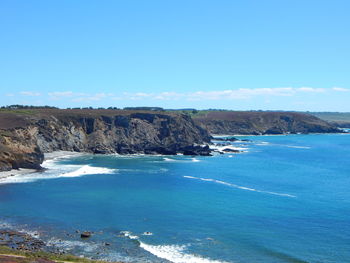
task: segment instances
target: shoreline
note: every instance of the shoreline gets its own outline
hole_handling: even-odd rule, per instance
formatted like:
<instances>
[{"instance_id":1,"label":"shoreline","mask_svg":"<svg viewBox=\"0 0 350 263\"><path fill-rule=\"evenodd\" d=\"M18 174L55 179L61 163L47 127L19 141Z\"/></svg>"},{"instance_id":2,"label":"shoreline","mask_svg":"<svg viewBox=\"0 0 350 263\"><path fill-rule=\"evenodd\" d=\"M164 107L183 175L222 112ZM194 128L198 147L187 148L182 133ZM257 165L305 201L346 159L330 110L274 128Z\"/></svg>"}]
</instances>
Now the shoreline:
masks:
<instances>
[{"instance_id":1,"label":"shoreline","mask_svg":"<svg viewBox=\"0 0 350 263\"><path fill-rule=\"evenodd\" d=\"M212 134L213 140L216 138L231 137L247 137L270 136L286 136L309 135L349 135L350 132L346 133L320 133L298 134L275 134L255 135L233 134ZM44 166L43 169L30 169L24 168L14 169L7 171L0 171L0 185L6 179L10 177L16 177L35 173L39 173L47 170ZM63 158L67 158L75 156L81 156L90 154L91 153L83 152L61 151L53 151L55 152L44 153L44 160L41 165L48 161ZM158 156L151 154L125 154L127 155L120 154L120 156ZM242 151L246 150L245 148L235 147L230 146L233 150ZM208 145L213 151L218 150L214 144ZM160 155L163 156L168 156L166 155Z\"/></svg>"},{"instance_id":2,"label":"shoreline","mask_svg":"<svg viewBox=\"0 0 350 263\"><path fill-rule=\"evenodd\" d=\"M44 166L43 169L28 169L26 168L12 169L8 171L1 171L0 174L0 185L6 179L10 177L16 177L31 174L43 172L46 170ZM74 156L83 155L88 153L75 152L65 151L53 151L55 152L45 153L44 156L45 156L42 165L47 161L49 161L62 158L68 158Z\"/></svg>"},{"instance_id":3,"label":"shoreline","mask_svg":"<svg viewBox=\"0 0 350 263\"><path fill-rule=\"evenodd\" d=\"M1 171L0 174L0 184L2 180L8 178L8 177L24 175L33 173L40 172L40 170L32 169L21 168L17 169L13 169L8 171Z\"/></svg>"},{"instance_id":4,"label":"shoreline","mask_svg":"<svg viewBox=\"0 0 350 263\"><path fill-rule=\"evenodd\" d=\"M211 134L211 135L215 140L215 138L230 137L249 137L268 136L289 136L308 135L345 135L350 134L350 130L349 132L345 132L329 133L305 133L297 134L291 133L287 134L257 134L259 135L251 134Z\"/></svg>"}]
</instances>

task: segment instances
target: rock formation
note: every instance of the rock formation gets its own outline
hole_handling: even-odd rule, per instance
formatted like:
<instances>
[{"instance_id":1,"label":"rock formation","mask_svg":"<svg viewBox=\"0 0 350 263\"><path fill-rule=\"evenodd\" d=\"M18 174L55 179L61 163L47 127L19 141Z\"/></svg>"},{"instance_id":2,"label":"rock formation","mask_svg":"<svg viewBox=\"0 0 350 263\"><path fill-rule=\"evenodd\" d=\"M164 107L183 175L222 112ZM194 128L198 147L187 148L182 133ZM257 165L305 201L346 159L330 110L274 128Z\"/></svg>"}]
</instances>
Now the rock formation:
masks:
<instances>
[{"instance_id":1,"label":"rock formation","mask_svg":"<svg viewBox=\"0 0 350 263\"><path fill-rule=\"evenodd\" d=\"M174 154L179 153L195 155L209 155L210 151L208 147L199 146L210 142L210 137L207 131L195 125L191 118L185 114L148 112L136 112L105 110L46 110L28 114L8 113L0 113L0 170L8 170L14 168L31 168L38 169L43 160L43 153L60 150L104 154L114 153L125 154L143 153L148 154Z\"/></svg>"},{"instance_id":2,"label":"rock formation","mask_svg":"<svg viewBox=\"0 0 350 263\"><path fill-rule=\"evenodd\" d=\"M342 132L333 125L314 116L307 114L292 112L245 112L223 111L212 111L202 115L195 116L194 120L196 124L209 131L210 134L233 134L250 135L273 134L278 134L301 133L305 134L310 133L329 133Z\"/></svg>"}]
</instances>

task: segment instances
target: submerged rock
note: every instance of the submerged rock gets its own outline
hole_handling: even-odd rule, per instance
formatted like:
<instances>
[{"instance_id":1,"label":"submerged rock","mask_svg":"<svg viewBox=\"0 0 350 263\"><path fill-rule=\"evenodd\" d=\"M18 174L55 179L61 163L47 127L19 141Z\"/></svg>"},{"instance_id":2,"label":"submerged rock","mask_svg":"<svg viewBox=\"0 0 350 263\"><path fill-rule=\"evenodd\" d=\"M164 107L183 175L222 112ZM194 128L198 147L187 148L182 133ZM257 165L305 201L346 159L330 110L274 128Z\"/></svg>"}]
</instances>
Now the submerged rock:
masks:
<instances>
[{"instance_id":1,"label":"submerged rock","mask_svg":"<svg viewBox=\"0 0 350 263\"><path fill-rule=\"evenodd\" d=\"M88 231L85 231L81 233L81 238L88 238L92 236L92 233Z\"/></svg>"}]
</instances>

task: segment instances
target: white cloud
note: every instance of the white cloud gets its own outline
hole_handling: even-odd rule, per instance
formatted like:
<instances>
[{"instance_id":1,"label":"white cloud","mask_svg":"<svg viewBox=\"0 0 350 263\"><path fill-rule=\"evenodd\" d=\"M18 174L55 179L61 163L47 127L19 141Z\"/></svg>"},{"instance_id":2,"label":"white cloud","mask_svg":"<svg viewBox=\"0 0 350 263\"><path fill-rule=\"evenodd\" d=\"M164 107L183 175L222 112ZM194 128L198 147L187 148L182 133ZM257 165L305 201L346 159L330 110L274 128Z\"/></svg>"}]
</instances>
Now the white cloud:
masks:
<instances>
[{"instance_id":1,"label":"white cloud","mask_svg":"<svg viewBox=\"0 0 350 263\"><path fill-rule=\"evenodd\" d=\"M328 93L334 91L350 91L349 89L347 89L336 87L325 89L327 88L318 88L308 87L289 87L267 88L258 88L252 89L244 88L228 90L199 91L193 92L171 92L149 93L140 92L136 93L130 93L124 92L122 97L126 100L156 100L169 101L180 100L180 99L189 101L222 100L245 100L250 99L256 97L264 97L265 100L271 97L277 97L294 96L298 94L309 93Z\"/></svg>"},{"instance_id":2,"label":"white cloud","mask_svg":"<svg viewBox=\"0 0 350 263\"><path fill-rule=\"evenodd\" d=\"M97 93L93 94L85 93L80 93L69 91L65 91L61 92L52 92L48 93L49 96L52 100L69 99L74 102L87 102L98 101L108 97L114 96L114 94L110 93Z\"/></svg>"},{"instance_id":3,"label":"white cloud","mask_svg":"<svg viewBox=\"0 0 350 263\"><path fill-rule=\"evenodd\" d=\"M178 100L182 99L190 101L211 100L223 100L248 99L255 96L291 96L297 92L297 90L293 88L289 87L284 87L282 88L268 88L246 89L225 90L207 91L185 92L171 92L149 93L123 93L125 99L136 100L150 99L153 100Z\"/></svg>"},{"instance_id":4,"label":"white cloud","mask_svg":"<svg viewBox=\"0 0 350 263\"><path fill-rule=\"evenodd\" d=\"M346 92L350 91L350 90L345 88L339 87L334 87L331 89L335 91Z\"/></svg>"},{"instance_id":5,"label":"white cloud","mask_svg":"<svg viewBox=\"0 0 350 263\"><path fill-rule=\"evenodd\" d=\"M112 94L101 93L98 93L94 94L85 94L75 97L77 98L72 99L72 101L77 102L86 102L99 101L103 99L114 95Z\"/></svg>"},{"instance_id":6,"label":"white cloud","mask_svg":"<svg viewBox=\"0 0 350 263\"><path fill-rule=\"evenodd\" d=\"M171 92L149 93L123 93L125 99L136 100L150 99L153 100L178 100L183 99L189 101L216 100L236 100L249 99L254 97L269 96L267 97L276 96L292 96L298 93L303 92L310 92L319 93L324 92L327 90L320 88L302 87L298 88L288 87L281 87L279 88L261 88L249 89L245 88L228 90L203 91L189 92Z\"/></svg>"},{"instance_id":7,"label":"white cloud","mask_svg":"<svg viewBox=\"0 0 350 263\"><path fill-rule=\"evenodd\" d=\"M66 91L62 92L51 92L47 94L51 97L57 98L66 97L71 97L75 94L71 91Z\"/></svg>"},{"instance_id":8,"label":"white cloud","mask_svg":"<svg viewBox=\"0 0 350 263\"><path fill-rule=\"evenodd\" d=\"M345 92L350 91L350 89L340 88L341 87L323 88L305 87L288 87L266 88L246 88L205 91L183 92L164 91L162 92L125 92L117 94L100 92L101 93L85 93L69 91L59 91L47 93L48 98L52 100L65 100L78 103L85 103L103 101L153 101L204 101L220 101L241 100L258 99L262 101L269 101L274 97L289 97L306 94L307 93L323 94L328 94L336 92ZM24 91L19 94L27 96L45 96L37 92ZM8 96L12 96L12 92L5 95Z\"/></svg>"},{"instance_id":9,"label":"white cloud","mask_svg":"<svg viewBox=\"0 0 350 263\"><path fill-rule=\"evenodd\" d=\"M42 94L38 92L27 91L23 91L18 93L21 95L26 96L39 96Z\"/></svg>"},{"instance_id":10,"label":"white cloud","mask_svg":"<svg viewBox=\"0 0 350 263\"><path fill-rule=\"evenodd\" d=\"M326 90L322 88L318 88L306 87L303 87L296 89L303 92L313 92L318 93L325 92Z\"/></svg>"}]
</instances>

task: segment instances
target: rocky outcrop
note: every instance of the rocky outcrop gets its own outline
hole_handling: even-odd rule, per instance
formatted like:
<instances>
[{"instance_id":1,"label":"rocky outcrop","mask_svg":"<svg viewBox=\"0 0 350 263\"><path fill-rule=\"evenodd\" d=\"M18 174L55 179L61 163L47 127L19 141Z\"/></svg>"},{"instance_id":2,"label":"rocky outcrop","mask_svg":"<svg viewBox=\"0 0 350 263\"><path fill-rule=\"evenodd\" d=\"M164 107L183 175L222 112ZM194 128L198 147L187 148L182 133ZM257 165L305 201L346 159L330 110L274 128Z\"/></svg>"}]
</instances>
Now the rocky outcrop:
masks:
<instances>
[{"instance_id":1,"label":"rocky outcrop","mask_svg":"<svg viewBox=\"0 0 350 263\"><path fill-rule=\"evenodd\" d=\"M14 168L33 168L38 169L43 160L43 153L60 150L82 152L87 152L99 154L108 154L112 153L127 154L143 153L148 154L174 154L178 153L198 155L209 155L210 151L208 147L199 146L210 142L210 137L207 131L196 125L189 116L181 114L170 114L149 112L99 111L84 112L63 110L55 110L47 112L41 112L28 116L13 115L17 119L22 118L23 122L18 121L19 127L12 126L8 129L2 125L0 132L0 170L8 170Z\"/></svg>"},{"instance_id":2,"label":"rocky outcrop","mask_svg":"<svg viewBox=\"0 0 350 263\"><path fill-rule=\"evenodd\" d=\"M342 128L350 128L350 122L346 121L330 121L331 124L337 127Z\"/></svg>"},{"instance_id":3,"label":"rocky outcrop","mask_svg":"<svg viewBox=\"0 0 350 263\"><path fill-rule=\"evenodd\" d=\"M312 115L292 112L247 112L213 111L204 115L200 115L194 118L195 123L208 130L212 134L236 134L249 135L272 134L276 134L301 133L305 134L310 133L327 133L342 132L337 127Z\"/></svg>"}]
</instances>

